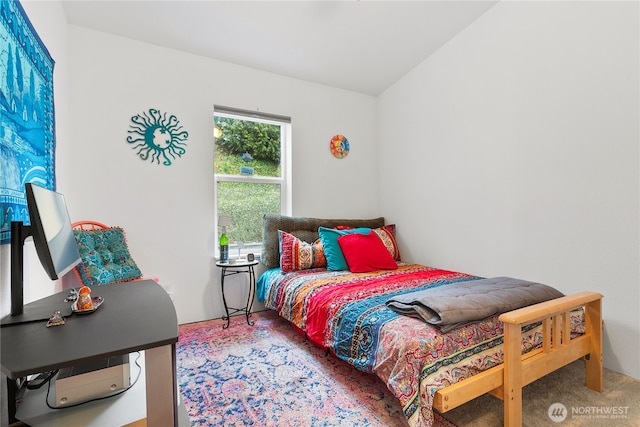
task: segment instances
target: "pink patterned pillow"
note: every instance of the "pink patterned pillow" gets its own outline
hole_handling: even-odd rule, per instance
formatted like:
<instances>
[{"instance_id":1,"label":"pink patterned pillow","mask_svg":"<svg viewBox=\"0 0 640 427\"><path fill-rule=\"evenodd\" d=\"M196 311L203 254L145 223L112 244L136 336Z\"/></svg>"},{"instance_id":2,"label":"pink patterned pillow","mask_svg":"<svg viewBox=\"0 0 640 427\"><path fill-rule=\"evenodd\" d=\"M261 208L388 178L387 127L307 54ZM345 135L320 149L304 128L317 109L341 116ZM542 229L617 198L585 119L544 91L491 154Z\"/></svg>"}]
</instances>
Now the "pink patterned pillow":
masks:
<instances>
[{"instance_id":1,"label":"pink patterned pillow","mask_svg":"<svg viewBox=\"0 0 640 427\"><path fill-rule=\"evenodd\" d=\"M285 273L306 269L326 267L327 264L321 241L319 239L312 243L307 243L288 233L278 229L280 248L280 269Z\"/></svg>"},{"instance_id":2,"label":"pink patterned pillow","mask_svg":"<svg viewBox=\"0 0 640 427\"><path fill-rule=\"evenodd\" d=\"M382 241L394 260L399 261L401 260L400 253L395 237L395 224L390 224L376 229L372 229L378 236Z\"/></svg>"}]
</instances>

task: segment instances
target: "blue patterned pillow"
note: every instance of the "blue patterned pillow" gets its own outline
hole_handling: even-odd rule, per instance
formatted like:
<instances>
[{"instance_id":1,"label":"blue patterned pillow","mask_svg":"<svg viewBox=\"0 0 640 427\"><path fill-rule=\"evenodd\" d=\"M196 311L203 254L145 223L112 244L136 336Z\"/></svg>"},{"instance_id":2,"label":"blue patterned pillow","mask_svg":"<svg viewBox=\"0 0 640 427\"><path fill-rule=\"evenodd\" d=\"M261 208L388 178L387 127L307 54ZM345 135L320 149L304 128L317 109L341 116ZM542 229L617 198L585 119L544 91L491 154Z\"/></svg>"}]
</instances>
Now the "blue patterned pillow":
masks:
<instances>
[{"instance_id":1,"label":"blue patterned pillow","mask_svg":"<svg viewBox=\"0 0 640 427\"><path fill-rule=\"evenodd\" d=\"M143 275L130 255L123 228L112 227L104 230L74 230L74 234L82 261L77 267L83 282L86 286L128 281L140 278Z\"/></svg>"}]
</instances>

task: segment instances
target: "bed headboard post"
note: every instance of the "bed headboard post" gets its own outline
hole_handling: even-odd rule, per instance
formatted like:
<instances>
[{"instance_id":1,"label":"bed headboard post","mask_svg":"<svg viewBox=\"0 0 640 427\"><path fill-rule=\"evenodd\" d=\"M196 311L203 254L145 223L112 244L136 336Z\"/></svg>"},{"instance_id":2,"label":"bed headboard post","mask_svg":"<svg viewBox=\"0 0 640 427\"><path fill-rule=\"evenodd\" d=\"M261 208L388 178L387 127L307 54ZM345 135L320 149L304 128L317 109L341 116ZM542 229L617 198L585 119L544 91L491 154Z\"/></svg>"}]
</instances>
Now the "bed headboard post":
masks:
<instances>
[{"instance_id":1,"label":"bed headboard post","mask_svg":"<svg viewBox=\"0 0 640 427\"><path fill-rule=\"evenodd\" d=\"M274 268L279 266L280 259L278 235L278 230L286 231L307 242L312 242L318 239L318 230L319 226L331 228L341 225L357 228L357 227L378 228L384 226L384 217L380 217L371 219L327 219L303 217L293 217L289 216L268 214L263 216L263 226L262 263L269 268Z\"/></svg>"}]
</instances>

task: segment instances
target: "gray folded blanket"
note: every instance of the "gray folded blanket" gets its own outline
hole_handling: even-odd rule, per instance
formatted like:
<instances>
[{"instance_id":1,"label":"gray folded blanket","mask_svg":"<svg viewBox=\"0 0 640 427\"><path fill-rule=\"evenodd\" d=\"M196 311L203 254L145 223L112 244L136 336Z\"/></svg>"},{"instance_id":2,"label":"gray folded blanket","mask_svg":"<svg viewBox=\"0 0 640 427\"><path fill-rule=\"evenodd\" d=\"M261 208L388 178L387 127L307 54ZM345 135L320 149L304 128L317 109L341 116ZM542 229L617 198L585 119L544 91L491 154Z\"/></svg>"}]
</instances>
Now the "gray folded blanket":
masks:
<instances>
[{"instance_id":1,"label":"gray folded blanket","mask_svg":"<svg viewBox=\"0 0 640 427\"><path fill-rule=\"evenodd\" d=\"M530 305L564 296L561 292L547 285L506 277L497 277L484 279L465 281L395 296L386 301L386 305L391 309L401 314L421 319L439 328L441 332L447 332L471 322L483 319L492 315L506 312Z\"/></svg>"}]
</instances>

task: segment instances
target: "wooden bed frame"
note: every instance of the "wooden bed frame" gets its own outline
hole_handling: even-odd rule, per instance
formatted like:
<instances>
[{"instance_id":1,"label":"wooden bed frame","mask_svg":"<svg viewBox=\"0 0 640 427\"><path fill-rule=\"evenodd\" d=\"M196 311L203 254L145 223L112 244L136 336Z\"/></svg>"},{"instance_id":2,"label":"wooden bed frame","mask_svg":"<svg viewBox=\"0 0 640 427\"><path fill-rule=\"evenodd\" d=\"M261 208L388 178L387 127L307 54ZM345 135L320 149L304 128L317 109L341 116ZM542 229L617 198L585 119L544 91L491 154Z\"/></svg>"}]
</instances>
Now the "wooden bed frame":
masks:
<instances>
[{"instance_id":1,"label":"wooden bed frame","mask_svg":"<svg viewBox=\"0 0 640 427\"><path fill-rule=\"evenodd\" d=\"M440 390L434 396L433 408L442 413L449 411L486 393L492 394L504 401L504 427L520 427L522 423L522 391L523 387L580 358L586 359L586 387L599 392L603 391L602 340L602 295L594 292L581 292L530 306L502 314L499 318L504 324L504 356L502 364ZM262 261L268 268L279 266L277 230L282 229L310 242L317 238L317 226L332 227L336 225L346 225L375 228L384 225L384 217L367 220L326 219L265 215L264 220ZM522 327L538 322L542 322L542 347L524 354L521 351ZM585 324L585 333L572 339L570 332L570 312L580 308L584 308Z\"/></svg>"},{"instance_id":2,"label":"wooden bed frame","mask_svg":"<svg viewBox=\"0 0 640 427\"><path fill-rule=\"evenodd\" d=\"M450 410L488 392L504 401L504 427L518 427L522 425L522 388L540 378L580 358L586 358L586 387L599 392L603 392L602 339L602 295L594 292L582 292L515 310L502 314L499 318L504 324L504 355L503 364L482 372L474 376L440 390L435 394L433 407L442 413ZM523 326L542 321L543 346L526 354L521 354L521 331ZM585 334L571 340L569 321L570 312L584 306L585 320Z\"/></svg>"}]
</instances>

